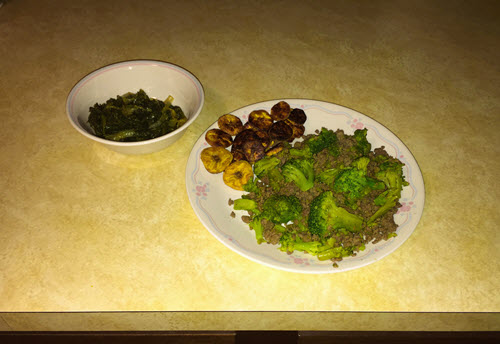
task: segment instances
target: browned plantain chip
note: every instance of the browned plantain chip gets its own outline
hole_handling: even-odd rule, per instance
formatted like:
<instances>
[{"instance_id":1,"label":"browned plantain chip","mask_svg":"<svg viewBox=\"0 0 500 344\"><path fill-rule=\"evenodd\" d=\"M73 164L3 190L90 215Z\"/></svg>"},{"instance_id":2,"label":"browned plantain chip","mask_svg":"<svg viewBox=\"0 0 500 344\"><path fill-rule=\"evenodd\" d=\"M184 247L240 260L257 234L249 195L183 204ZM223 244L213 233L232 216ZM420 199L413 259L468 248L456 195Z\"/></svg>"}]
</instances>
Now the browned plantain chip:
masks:
<instances>
[{"instance_id":1,"label":"browned plantain chip","mask_svg":"<svg viewBox=\"0 0 500 344\"><path fill-rule=\"evenodd\" d=\"M260 130L256 125L251 123L252 122L246 122L243 127L244 129L245 130L250 129L248 130L253 130L255 131Z\"/></svg>"},{"instance_id":2,"label":"browned plantain chip","mask_svg":"<svg viewBox=\"0 0 500 344\"><path fill-rule=\"evenodd\" d=\"M265 156L265 152L264 148L262 144L259 140L253 140L251 141L246 141L243 145L243 151L245 155L247 161L251 163L252 164Z\"/></svg>"},{"instance_id":3,"label":"browned plantain chip","mask_svg":"<svg viewBox=\"0 0 500 344\"><path fill-rule=\"evenodd\" d=\"M271 117L274 121L278 121L286 119L290 114L291 110L290 106L287 102L283 101L281 101L277 103L271 108Z\"/></svg>"},{"instance_id":4,"label":"browned plantain chip","mask_svg":"<svg viewBox=\"0 0 500 344\"><path fill-rule=\"evenodd\" d=\"M304 134L305 130L305 129L304 125L293 123L290 119L286 119L285 122L292 127L293 132L291 140L296 139L294 138L299 138Z\"/></svg>"},{"instance_id":5,"label":"browned plantain chip","mask_svg":"<svg viewBox=\"0 0 500 344\"><path fill-rule=\"evenodd\" d=\"M291 121L297 124L303 124L306 122L307 118L306 114L305 113L302 109L296 108L294 108L291 112L288 118Z\"/></svg>"},{"instance_id":6,"label":"browned plantain chip","mask_svg":"<svg viewBox=\"0 0 500 344\"><path fill-rule=\"evenodd\" d=\"M260 140L264 148L266 148L271 145L271 140L269 135L266 131L256 130L255 133Z\"/></svg>"},{"instance_id":7,"label":"browned plantain chip","mask_svg":"<svg viewBox=\"0 0 500 344\"><path fill-rule=\"evenodd\" d=\"M246 141L259 140L259 139L255 131L250 129L246 129L236 135L233 141L233 148L236 150L243 150L243 145Z\"/></svg>"},{"instance_id":8,"label":"browned plantain chip","mask_svg":"<svg viewBox=\"0 0 500 344\"><path fill-rule=\"evenodd\" d=\"M248 121L250 123L261 130L268 130L271 126L273 124L273 120L268 112L264 110L254 110L249 114Z\"/></svg>"},{"instance_id":9,"label":"browned plantain chip","mask_svg":"<svg viewBox=\"0 0 500 344\"><path fill-rule=\"evenodd\" d=\"M240 118L231 114L226 114L218 118L218 127L225 132L232 136L234 136L243 131L243 124Z\"/></svg>"},{"instance_id":10,"label":"browned plantain chip","mask_svg":"<svg viewBox=\"0 0 500 344\"><path fill-rule=\"evenodd\" d=\"M278 121L274 123L273 124L269 131L269 135L272 141L287 141L291 138L293 134L293 130L291 126L289 125L284 121Z\"/></svg>"},{"instance_id":11,"label":"browned plantain chip","mask_svg":"<svg viewBox=\"0 0 500 344\"><path fill-rule=\"evenodd\" d=\"M220 146L221 147L230 147L233 141L232 136L225 132L220 129L211 129L206 133L205 138L207 143L212 146L216 147Z\"/></svg>"},{"instance_id":12,"label":"browned plantain chip","mask_svg":"<svg viewBox=\"0 0 500 344\"><path fill-rule=\"evenodd\" d=\"M245 155L243 151L238 149L235 149L231 151L233 155L233 161L246 160L246 159ZM234 146L233 147L234 149Z\"/></svg>"},{"instance_id":13,"label":"browned plantain chip","mask_svg":"<svg viewBox=\"0 0 500 344\"><path fill-rule=\"evenodd\" d=\"M283 149L284 148L282 143L279 143L266 150L265 154L268 156L270 156L278 153L282 151Z\"/></svg>"}]
</instances>

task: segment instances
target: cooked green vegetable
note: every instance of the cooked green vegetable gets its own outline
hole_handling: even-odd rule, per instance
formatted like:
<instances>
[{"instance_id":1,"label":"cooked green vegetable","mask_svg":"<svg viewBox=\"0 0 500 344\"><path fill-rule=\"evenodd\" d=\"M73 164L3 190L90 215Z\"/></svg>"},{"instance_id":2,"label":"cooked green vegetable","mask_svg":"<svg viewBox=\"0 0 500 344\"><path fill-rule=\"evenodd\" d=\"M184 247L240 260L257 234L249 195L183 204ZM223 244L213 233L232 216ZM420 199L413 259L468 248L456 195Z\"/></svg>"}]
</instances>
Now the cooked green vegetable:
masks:
<instances>
[{"instance_id":1,"label":"cooked green vegetable","mask_svg":"<svg viewBox=\"0 0 500 344\"><path fill-rule=\"evenodd\" d=\"M273 156L267 156L255 162L254 167L254 172L256 176L260 179L266 175L267 175L273 170L280 164L280 160L277 158Z\"/></svg>"},{"instance_id":2,"label":"cooked green vegetable","mask_svg":"<svg viewBox=\"0 0 500 344\"><path fill-rule=\"evenodd\" d=\"M302 206L299 199L295 196L291 195L290 196L284 195L278 195L274 194L263 203L263 217L267 219L276 224L284 224L290 221L297 219L300 215L302 210Z\"/></svg>"},{"instance_id":3,"label":"cooked green vegetable","mask_svg":"<svg viewBox=\"0 0 500 344\"><path fill-rule=\"evenodd\" d=\"M282 173L286 181L293 181L302 191L306 191L310 189L314 186L314 176L313 163L308 159L289 159L282 167Z\"/></svg>"},{"instance_id":4,"label":"cooked green vegetable","mask_svg":"<svg viewBox=\"0 0 500 344\"><path fill-rule=\"evenodd\" d=\"M357 201L368 195L372 190L384 190L385 186L382 181L376 180L367 176L367 166L370 161L370 159L366 157L361 157L353 162L351 166L342 170L335 179L333 186L333 190L339 193L343 193L346 197L346 205L354 209L357 207Z\"/></svg>"},{"instance_id":5,"label":"cooked green vegetable","mask_svg":"<svg viewBox=\"0 0 500 344\"><path fill-rule=\"evenodd\" d=\"M243 187L248 193L234 201L234 209L247 211L249 216L246 220L254 231L259 244L264 242L279 245L279 250L290 253L297 251L305 252L315 256L320 260L331 260L335 262L365 249L365 244L388 239L396 235L397 226L394 222L393 216L397 211L403 187L408 185L403 175L403 163L397 159L389 156L382 146L371 152L371 144L366 140L367 130L356 130L353 135L347 135L341 130L334 131L323 128L315 134L305 136L303 141L296 143L293 147L288 146L275 155L263 158L255 163L253 167L255 178Z\"/></svg>"},{"instance_id":6,"label":"cooked green vegetable","mask_svg":"<svg viewBox=\"0 0 500 344\"><path fill-rule=\"evenodd\" d=\"M336 245L336 242L334 238L330 238L326 240L312 241L305 242L290 233L285 233L280 239L280 250L286 252L291 252L298 251L307 253L317 257L321 261L334 259L339 260L345 257L351 256L356 250L364 250L364 246L357 247L355 246L342 246Z\"/></svg>"},{"instance_id":7,"label":"cooked green vegetable","mask_svg":"<svg viewBox=\"0 0 500 344\"><path fill-rule=\"evenodd\" d=\"M251 199L246 198L243 198L235 200L233 207L236 210L242 210L251 211L255 213L260 213L260 212L257 207L258 206L256 201Z\"/></svg>"},{"instance_id":8,"label":"cooked green vegetable","mask_svg":"<svg viewBox=\"0 0 500 344\"><path fill-rule=\"evenodd\" d=\"M362 228L364 219L351 213L344 208L337 206L332 191L325 191L313 200L310 206L310 212L308 218L308 227L310 232L321 237L328 235L331 230L346 230L352 232L359 232Z\"/></svg>"},{"instance_id":9,"label":"cooked green vegetable","mask_svg":"<svg viewBox=\"0 0 500 344\"><path fill-rule=\"evenodd\" d=\"M387 185L387 190L382 193L375 198L374 203L381 207L368 219L368 224L371 225L378 219L387 213L391 209L395 207L400 198L403 187L409 185L404 179L402 172L402 167L403 165L400 161L397 160L393 161L385 161L380 166L380 170L376 173L376 177Z\"/></svg>"},{"instance_id":10,"label":"cooked green vegetable","mask_svg":"<svg viewBox=\"0 0 500 344\"><path fill-rule=\"evenodd\" d=\"M169 96L165 101L149 98L147 94L142 89L135 93L129 93L109 99L105 103L101 104L96 103L90 110L88 121L96 136L110 140L127 142L136 141L142 141L155 138L170 133L184 124L187 120L186 116L179 106L172 105L173 97Z\"/></svg>"},{"instance_id":11,"label":"cooked green vegetable","mask_svg":"<svg viewBox=\"0 0 500 344\"><path fill-rule=\"evenodd\" d=\"M254 173L259 180L261 180L265 177L267 177L270 186L276 191L280 189L283 182L284 182L284 178L283 174L279 171L278 166L282 163L277 157L271 156L267 156L255 162L253 169L254 169Z\"/></svg>"},{"instance_id":12,"label":"cooked green vegetable","mask_svg":"<svg viewBox=\"0 0 500 344\"><path fill-rule=\"evenodd\" d=\"M354 137L356 141L356 145L354 147L356 151L357 151L359 155L364 156L368 155L371 149L371 145L368 141L366 135L367 137L367 130L366 128L364 129L359 129L354 132Z\"/></svg>"},{"instance_id":13,"label":"cooked green vegetable","mask_svg":"<svg viewBox=\"0 0 500 344\"><path fill-rule=\"evenodd\" d=\"M331 130L325 129L327 128L322 128L318 135L308 137L304 141L303 145L299 148L294 148L290 149L290 154L295 157L304 158L312 158L312 157L325 149L327 149L330 154L334 156L338 156L340 149L338 143L338 139L335 133Z\"/></svg>"}]
</instances>

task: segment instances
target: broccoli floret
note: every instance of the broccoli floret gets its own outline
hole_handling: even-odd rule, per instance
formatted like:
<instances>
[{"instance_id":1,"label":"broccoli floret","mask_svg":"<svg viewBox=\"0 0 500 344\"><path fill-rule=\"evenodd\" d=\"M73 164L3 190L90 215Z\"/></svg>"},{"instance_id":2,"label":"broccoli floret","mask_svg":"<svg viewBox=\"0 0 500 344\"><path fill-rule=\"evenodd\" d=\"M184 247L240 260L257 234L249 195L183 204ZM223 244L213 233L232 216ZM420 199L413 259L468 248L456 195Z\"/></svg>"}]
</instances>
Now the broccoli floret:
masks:
<instances>
[{"instance_id":1,"label":"broccoli floret","mask_svg":"<svg viewBox=\"0 0 500 344\"><path fill-rule=\"evenodd\" d=\"M375 221L384 215L390 210L396 206L398 201L400 197L401 192L396 189L388 189L374 200L375 205L380 205L380 208L369 218L368 223L369 226L374 225Z\"/></svg>"},{"instance_id":2,"label":"broccoli floret","mask_svg":"<svg viewBox=\"0 0 500 344\"><path fill-rule=\"evenodd\" d=\"M402 187L408 185L408 184L404 179L402 168L404 164L398 160L392 161L386 161L379 165L379 170L376 174L376 178L384 182L389 189L398 189L402 190Z\"/></svg>"},{"instance_id":3,"label":"broccoli floret","mask_svg":"<svg viewBox=\"0 0 500 344\"><path fill-rule=\"evenodd\" d=\"M265 157L255 162L254 167L254 173L257 178L261 179L267 176L269 181L269 185L276 191L277 191L281 188L281 184L284 182L284 178L280 171L278 167L281 162L279 158L272 156L268 156L270 157Z\"/></svg>"},{"instance_id":4,"label":"broccoli floret","mask_svg":"<svg viewBox=\"0 0 500 344\"><path fill-rule=\"evenodd\" d=\"M284 182L284 177L280 171L279 169L271 169L268 174L269 184L275 191L279 191L281 187Z\"/></svg>"},{"instance_id":5,"label":"broccoli floret","mask_svg":"<svg viewBox=\"0 0 500 344\"><path fill-rule=\"evenodd\" d=\"M310 150L312 154L316 154L320 152L327 148L331 155L338 156L339 154L338 138L335 133L331 130L325 129L327 128L322 128L319 134L308 139L306 143Z\"/></svg>"},{"instance_id":6,"label":"broccoli floret","mask_svg":"<svg viewBox=\"0 0 500 344\"><path fill-rule=\"evenodd\" d=\"M310 160L306 159L289 159L282 167L282 173L286 181L293 181L302 191L306 191L310 189L314 186L314 173L313 164Z\"/></svg>"},{"instance_id":7,"label":"broccoli floret","mask_svg":"<svg viewBox=\"0 0 500 344\"><path fill-rule=\"evenodd\" d=\"M366 135L367 137L367 129L365 128L363 129L359 129L355 131L353 136L356 141L356 146L355 144L354 148L359 155L364 156L368 155L368 154L371 150L371 145L368 141Z\"/></svg>"},{"instance_id":8,"label":"broccoli floret","mask_svg":"<svg viewBox=\"0 0 500 344\"><path fill-rule=\"evenodd\" d=\"M329 233L331 229L337 230L344 229L351 232L357 232L361 230L363 225L363 219L356 215L350 213L345 209L337 206L335 200L331 191L325 191L318 196L311 202L308 220L308 227L311 234L315 234L321 237Z\"/></svg>"},{"instance_id":9,"label":"broccoli floret","mask_svg":"<svg viewBox=\"0 0 500 344\"><path fill-rule=\"evenodd\" d=\"M321 172L316 176L316 180L320 182L328 185L332 185L335 179L339 174L342 170L341 168L331 168L333 169L328 169Z\"/></svg>"},{"instance_id":10,"label":"broccoli floret","mask_svg":"<svg viewBox=\"0 0 500 344\"><path fill-rule=\"evenodd\" d=\"M259 188L255 181L255 179L251 179L245 184L243 186L244 191L248 192L252 192L258 195L261 193Z\"/></svg>"},{"instance_id":11,"label":"broccoli floret","mask_svg":"<svg viewBox=\"0 0 500 344\"><path fill-rule=\"evenodd\" d=\"M370 159L367 157L360 157L351 163L351 166L361 171L366 175L367 171L367 167L370 162Z\"/></svg>"},{"instance_id":12,"label":"broccoli floret","mask_svg":"<svg viewBox=\"0 0 500 344\"><path fill-rule=\"evenodd\" d=\"M366 187L366 180L364 172L355 168L348 168L343 170L335 180L334 183L334 191L345 194L349 201L354 201L361 198L364 194Z\"/></svg>"},{"instance_id":13,"label":"broccoli floret","mask_svg":"<svg viewBox=\"0 0 500 344\"><path fill-rule=\"evenodd\" d=\"M280 239L280 251L289 252L299 251L307 253L317 257L320 261L329 260L335 258L347 257L352 255L355 250L363 250L365 249L364 245L359 247L353 246L344 247L340 245L335 247L336 242L334 238L332 237L318 241L303 242L298 236L293 236L289 233L284 233Z\"/></svg>"},{"instance_id":14,"label":"broccoli floret","mask_svg":"<svg viewBox=\"0 0 500 344\"><path fill-rule=\"evenodd\" d=\"M310 146L304 145L303 147L299 148L291 148L289 151L290 156L296 158L301 158L308 159L312 158L313 155L309 147Z\"/></svg>"},{"instance_id":15,"label":"broccoli floret","mask_svg":"<svg viewBox=\"0 0 500 344\"><path fill-rule=\"evenodd\" d=\"M255 162L253 167L255 175L260 179L267 175L270 171L274 169L279 165L281 161L276 157L272 156L267 156Z\"/></svg>"},{"instance_id":16,"label":"broccoli floret","mask_svg":"<svg viewBox=\"0 0 500 344\"><path fill-rule=\"evenodd\" d=\"M380 165L380 169L376 174L376 178L384 182L387 188L387 190L380 194L374 201L375 204L381 207L368 219L368 225L372 225L375 221L384 215L390 210L396 206L399 199L400 199L402 190L404 186L409 185L404 178L402 168L404 164L397 160L395 161L388 161L384 162Z\"/></svg>"},{"instance_id":17,"label":"broccoli floret","mask_svg":"<svg viewBox=\"0 0 500 344\"><path fill-rule=\"evenodd\" d=\"M357 207L356 201L366 196L373 190L383 190L385 187L383 183L366 176L367 172L367 166L370 161L368 157L361 157L353 162L349 168L342 170L334 181L333 188L335 192L343 193L346 197L346 205L347 205L354 209Z\"/></svg>"},{"instance_id":18,"label":"broccoli floret","mask_svg":"<svg viewBox=\"0 0 500 344\"><path fill-rule=\"evenodd\" d=\"M275 194L270 197L264 202L263 207L263 217L276 224L280 224L287 223L296 219L301 215L302 210L302 206L299 199L295 196L279 195Z\"/></svg>"},{"instance_id":19,"label":"broccoli floret","mask_svg":"<svg viewBox=\"0 0 500 344\"><path fill-rule=\"evenodd\" d=\"M326 149L334 156L338 156L340 153L338 142L338 138L334 132L325 128L322 128L319 134L309 137L305 140L301 148L293 148L289 151L291 156L293 157L309 159L313 156Z\"/></svg>"}]
</instances>

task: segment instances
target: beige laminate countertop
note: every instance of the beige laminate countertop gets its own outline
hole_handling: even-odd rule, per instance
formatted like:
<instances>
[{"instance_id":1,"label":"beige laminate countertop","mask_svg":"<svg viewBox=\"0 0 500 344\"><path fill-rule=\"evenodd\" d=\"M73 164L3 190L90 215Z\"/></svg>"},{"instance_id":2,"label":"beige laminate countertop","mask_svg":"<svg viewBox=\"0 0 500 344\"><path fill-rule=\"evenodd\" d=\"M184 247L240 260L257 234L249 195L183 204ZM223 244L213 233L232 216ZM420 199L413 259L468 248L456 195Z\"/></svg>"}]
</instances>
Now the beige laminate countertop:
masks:
<instances>
[{"instance_id":1,"label":"beige laminate countertop","mask_svg":"<svg viewBox=\"0 0 500 344\"><path fill-rule=\"evenodd\" d=\"M500 166L500 26L497 2L423 1L109 1L61 1L9 0L0 11L0 329L294 329L500 330L499 176ZM426 202L423 216L413 235L393 254L369 266L339 274L307 275L276 270L253 262L226 248L203 227L191 207L185 189L185 165L194 142L220 115L254 102L284 98L309 98L341 104L368 115L392 130L410 149L421 166L426 188ZM159 59L181 65L195 74L204 86L206 99L201 115L177 144L158 153L140 156L123 156L91 142L71 128L64 110L68 92L80 78L103 65L130 59Z\"/></svg>"}]
</instances>

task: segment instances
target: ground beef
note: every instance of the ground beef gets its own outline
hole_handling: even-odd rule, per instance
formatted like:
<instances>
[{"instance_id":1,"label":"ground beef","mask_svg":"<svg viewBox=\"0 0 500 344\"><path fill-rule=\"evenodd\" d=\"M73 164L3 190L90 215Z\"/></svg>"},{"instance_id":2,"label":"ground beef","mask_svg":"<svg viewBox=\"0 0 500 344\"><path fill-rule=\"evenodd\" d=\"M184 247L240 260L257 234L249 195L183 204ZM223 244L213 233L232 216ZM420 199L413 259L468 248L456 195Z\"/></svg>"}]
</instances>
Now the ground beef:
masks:
<instances>
[{"instance_id":1,"label":"ground beef","mask_svg":"<svg viewBox=\"0 0 500 344\"><path fill-rule=\"evenodd\" d=\"M284 182L280 190L280 194L289 195L295 195L300 201L303 207L302 218L296 223L284 224L287 234L293 237L298 236L303 242L320 241L319 237L303 231L303 227L307 227L307 220L309 213L309 206L314 199L324 191L332 191L337 205L346 204L346 197L341 193L335 192L332 186L316 181L314 187L306 192L301 191L293 182ZM365 228L359 233L341 233L332 229L330 233L335 240L345 248L351 247L355 249L367 244L389 239L397 229L397 225L394 221L394 216L401 205L399 204L382 217L374 226ZM341 130L335 131L340 149L340 156L333 156L326 149L316 155L314 161L314 171L316 176L324 170L348 166L359 156L353 148L356 142L353 136L347 135ZM380 208L374 204L374 200L383 190L373 190L370 194L359 201L352 207L345 207L346 210L361 217L366 221ZM256 181L260 191L259 195L252 193L247 194L247 197L255 200L261 210L265 201L276 192L269 185L268 177ZM262 221L264 238L269 244L278 245L283 233L277 230L274 223L264 219ZM389 156L382 146L369 153L370 162L367 167L367 176L374 179L379 169L376 160L376 156L383 156L390 161L395 158ZM288 152L285 148L278 156L283 164L288 159ZM242 216L243 222L249 223L253 215L251 212L248 216ZM294 148L302 148L304 144L302 140L293 143ZM342 258L333 258L334 262L342 260ZM306 135L304 139L315 135ZM229 206L235 201L229 200ZM356 249L352 254L356 256Z\"/></svg>"},{"instance_id":2,"label":"ground beef","mask_svg":"<svg viewBox=\"0 0 500 344\"><path fill-rule=\"evenodd\" d=\"M298 235L303 242L311 242L312 240L312 235L308 232L299 232Z\"/></svg>"},{"instance_id":3,"label":"ground beef","mask_svg":"<svg viewBox=\"0 0 500 344\"><path fill-rule=\"evenodd\" d=\"M241 216L241 219L244 223L249 224L251 221L251 217L246 215L242 215L244 216Z\"/></svg>"},{"instance_id":4,"label":"ground beef","mask_svg":"<svg viewBox=\"0 0 500 344\"><path fill-rule=\"evenodd\" d=\"M263 236L266 241L270 244L276 245L277 244L278 244L280 239L282 235L282 233L277 231L273 229L265 229L263 233Z\"/></svg>"}]
</instances>

